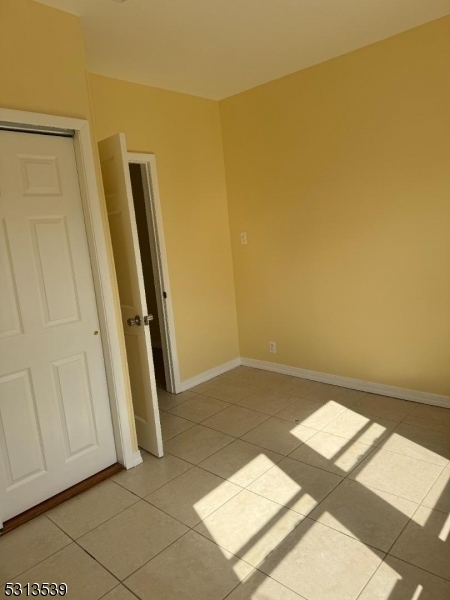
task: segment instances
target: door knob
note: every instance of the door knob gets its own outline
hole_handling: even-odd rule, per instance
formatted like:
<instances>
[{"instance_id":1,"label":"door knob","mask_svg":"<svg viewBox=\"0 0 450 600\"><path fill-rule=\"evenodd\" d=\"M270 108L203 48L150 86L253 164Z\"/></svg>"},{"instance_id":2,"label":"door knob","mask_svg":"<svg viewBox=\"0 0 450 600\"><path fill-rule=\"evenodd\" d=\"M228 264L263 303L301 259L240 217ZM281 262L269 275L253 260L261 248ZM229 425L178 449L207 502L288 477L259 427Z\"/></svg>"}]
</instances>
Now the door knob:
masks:
<instances>
[{"instance_id":1,"label":"door knob","mask_svg":"<svg viewBox=\"0 0 450 600\"><path fill-rule=\"evenodd\" d=\"M141 324L141 317L138 315L137 315L133 318L131 318L127 319L127 323L129 326L133 326L135 325L140 326Z\"/></svg>"},{"instance_id":2,"label":"door knob","mask_svg":"<svg viewBox=\"0 0 450 600\"><path fill-rule=\"evenodd\" d=\"M144 325L149 325L152 320L154 319L153 315L146 315L148 316L144 316Z\"/></svg>"}]
</instances>

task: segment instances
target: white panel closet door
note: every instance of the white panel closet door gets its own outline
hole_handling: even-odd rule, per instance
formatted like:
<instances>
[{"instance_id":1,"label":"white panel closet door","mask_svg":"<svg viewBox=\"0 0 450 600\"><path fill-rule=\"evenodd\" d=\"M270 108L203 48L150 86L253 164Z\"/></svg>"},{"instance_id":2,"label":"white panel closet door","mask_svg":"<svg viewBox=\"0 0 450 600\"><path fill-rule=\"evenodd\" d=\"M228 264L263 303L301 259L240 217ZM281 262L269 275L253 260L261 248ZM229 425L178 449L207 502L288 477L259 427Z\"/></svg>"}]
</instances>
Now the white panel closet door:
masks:
<instances>
[{"instance_id":1,"label":"white panel closet door","mask_svg":"<svg viewBox=\"0 0 450 600\"><path fill-rule=\"evenodd\" d=\"M0 521L5 521L116 462L116 456L98 317L75 159L73 140L69 138L5 131L0 131Z\"/></svg>"},{"instance_id":2,"label":"white panel closet door","mask_svg":"<svg viewBox=\"0 0 450 600\"><path fill-rule=\"evenodd\" d=\"M124 134L117 134L100 142L99 149L104 187L118 284L128 363L137 435L139 446L159 457L163 455L162 440L149 327L146 325L147 307L141 259L125 139ZM129 320L139 316L140 323L130 326Z\"/></svg>"}]
</instances>

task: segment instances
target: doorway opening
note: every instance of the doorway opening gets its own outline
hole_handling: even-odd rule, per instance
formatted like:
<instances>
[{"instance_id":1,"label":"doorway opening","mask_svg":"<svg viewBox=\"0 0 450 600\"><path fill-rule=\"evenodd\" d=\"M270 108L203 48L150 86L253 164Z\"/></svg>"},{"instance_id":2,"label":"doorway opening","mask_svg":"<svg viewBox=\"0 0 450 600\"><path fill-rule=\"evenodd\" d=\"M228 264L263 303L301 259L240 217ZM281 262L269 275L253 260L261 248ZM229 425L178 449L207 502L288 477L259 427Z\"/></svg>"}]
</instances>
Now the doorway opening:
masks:
<instances>
[{"instance_id":1,"label":"doorway opening","mask_svg":"<svg viewBox=\"0 0 450 600\"><path fill-rule=\"evenodd\" d=\"M180 386L173 325L173 320L166 259L164 236L162 228L162 218L156 178L156 167L153 155L137 155L133 153L128 153L128 162L136 221L147 305L148 312L153 318L150 322L150 334L155 376L157 388L174 393L180 392Z\"/></svg>"},{"instance_id":2,"label":"doorway opening","mask_svg":"<svg viewBox=\"0 0 450 600\"><path fill-rule=\"evenodd\" d=\"M167 389L164 360L162 350L162 342L160 318L158 309L156 284L151 250L150 245L150 236L147 221L142 165L130 162L129 166L132 189L133 200L135 211L140 251L148 313L153 317L150 323L150 331L152 352L157 388Z\"/></svg>"}]
</instances>

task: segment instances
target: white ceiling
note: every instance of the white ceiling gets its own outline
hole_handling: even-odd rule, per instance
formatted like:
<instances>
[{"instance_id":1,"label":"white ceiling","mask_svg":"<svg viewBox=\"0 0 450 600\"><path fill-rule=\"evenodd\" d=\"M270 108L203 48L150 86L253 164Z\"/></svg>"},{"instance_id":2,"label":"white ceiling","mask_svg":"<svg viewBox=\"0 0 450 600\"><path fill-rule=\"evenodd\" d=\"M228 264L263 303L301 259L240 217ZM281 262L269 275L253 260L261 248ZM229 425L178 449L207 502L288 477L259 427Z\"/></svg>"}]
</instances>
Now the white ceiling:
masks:
<instances>
[{"instance_id":1,"label":"white ceiling","mask_svg":"<svg viewBox=\"0 0 450 600\"><path fill-rule=\"evenodd\" d=\"M367 45L450 13L450 0L128 0L123 3L112 0L36 0L42 3L79 15L82 19L89 71L103 75L214 99L220 99Z\"/></svg>"}]
</instances>

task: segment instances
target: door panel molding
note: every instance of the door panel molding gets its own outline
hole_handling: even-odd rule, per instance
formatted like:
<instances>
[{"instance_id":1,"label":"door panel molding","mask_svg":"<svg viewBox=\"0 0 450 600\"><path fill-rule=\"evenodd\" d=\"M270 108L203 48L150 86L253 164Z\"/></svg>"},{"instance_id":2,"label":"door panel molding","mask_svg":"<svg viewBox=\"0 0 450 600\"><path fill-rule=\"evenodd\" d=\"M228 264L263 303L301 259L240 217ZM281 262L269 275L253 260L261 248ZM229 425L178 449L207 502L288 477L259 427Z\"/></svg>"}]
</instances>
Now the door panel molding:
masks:
<instances>
[{"instance_id":1,"label":"door panel molding","mask_svg":"<svg viewBox=\"0 0 450 600\"><path fill-rule=\"evenodd\" d=\"M15 401L0 400L0 448L8 460L3 461L6 472L7 491L19 486L31 479L45 474L47 468L43 448L43 443L30 370L25 370L0 377L0 390L10 388L10 394L5 393L3 397L14 397ZM22 444L19 433L25 434L29 445L28 448ZM14 394L12 387L16 388Z\"/></svg>"},{"instance_id":2,"label":"door panel molding","mask_svg":"<svg viewBox=\"0 0 450 600\"><path fill-rule=\"evenodd\" d=\"M11 252L6 221L3 217L0 221L0 303L3 308L2 318L0 321L0 340L23 334L23 327L19 302L18 303L17 289L11 257ZM9 308L9 316L8 313L7 307Z\"/></svg>"},{"instance_id":3,"label":"door panel molding","mask_svg":"<svg viewBox=\"0 0 450 600\"><path fill-rule=\"evenodd\" d=\"M71 249L65 216L57 217L42 217L30 219L35 263L37 268L42 305L45 318L45 327L52 327L80 320L80 310ZM52 285L48 284L50 279Z\"/></svg>"}]
</instances>

